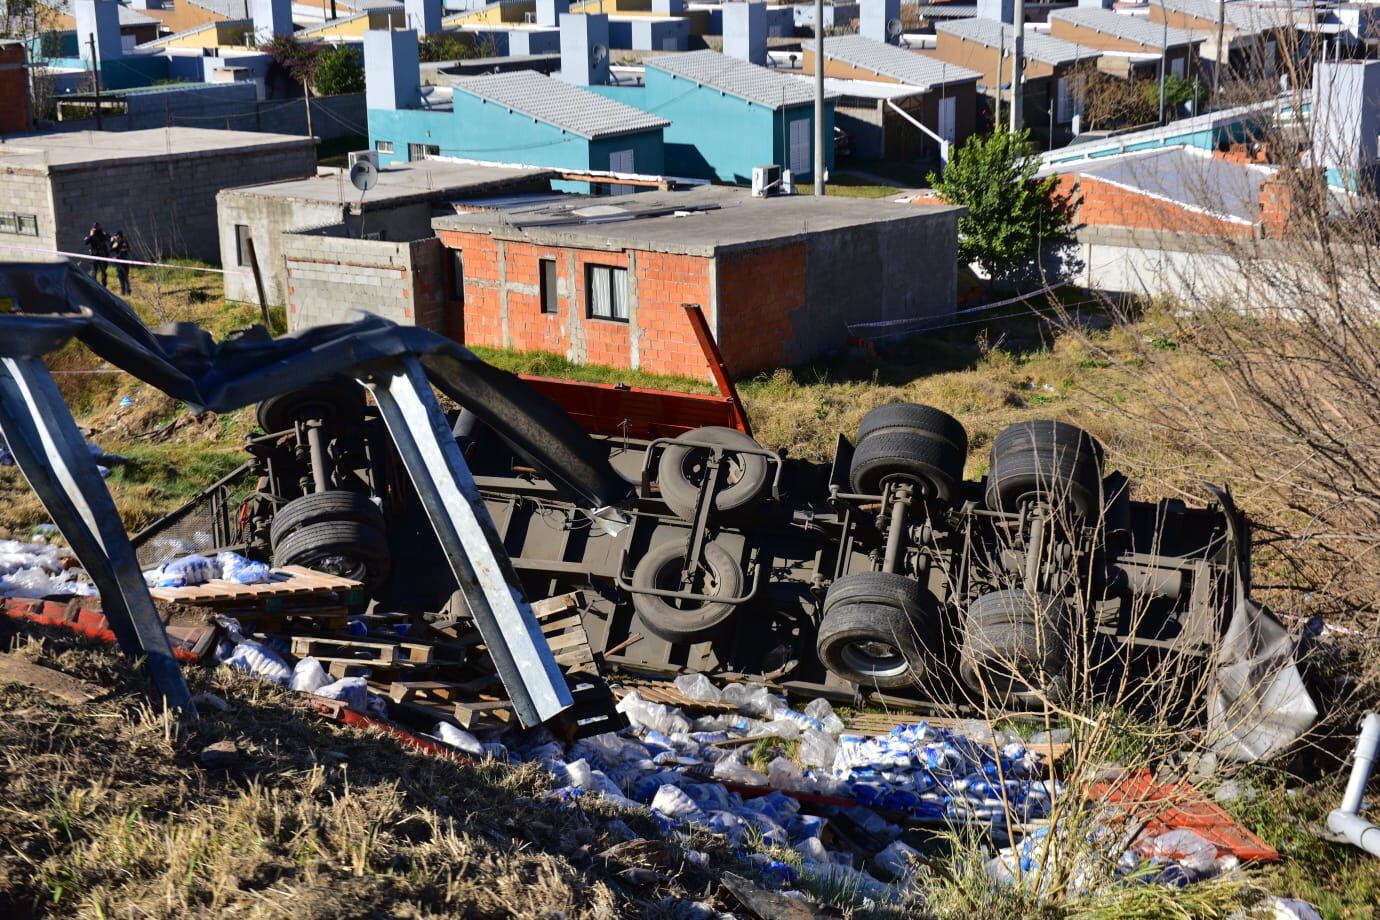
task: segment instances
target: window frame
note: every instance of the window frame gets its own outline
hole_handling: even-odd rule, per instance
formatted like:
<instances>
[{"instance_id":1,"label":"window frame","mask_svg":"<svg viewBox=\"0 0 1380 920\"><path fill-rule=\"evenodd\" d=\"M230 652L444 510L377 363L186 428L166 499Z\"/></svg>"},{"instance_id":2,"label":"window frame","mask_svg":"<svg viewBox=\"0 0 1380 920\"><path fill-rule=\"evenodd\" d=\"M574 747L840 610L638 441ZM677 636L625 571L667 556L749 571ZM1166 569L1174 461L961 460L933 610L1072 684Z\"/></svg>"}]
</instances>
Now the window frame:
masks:
<instances>
[{"instance_id":1,"label":"window frame","mask_svg":"<svg viewBox=\"0 0 1380 920\"><path fill-rule=\"evenodd\" d=\"M589 263L585 267L586 316L588 319L625 324L630 324L630 316L627 299L627 268L613 265ZM609 307L607 315L596 312L595 277L597 272L608 272L609 286ZM621 273L623 280L621 287L615 283L615 273ZM618 315L620 306L622 315Z\"/></svg>"},{"instance_id":2,"label":"window frame","mask_svg":"<svg viewBox=\"0 0 1380 920\"><path fill-rule=\"evenodd\" d=\"M558 273L556 259L543 257L538 259L539 301L540 313L544 315L555 315L559 313Z\"/></svg>"},{"instance_id":3,"label":"window frame","mask_svg":"<svg viewBox=\"0 0 1380 920\"><path fill-rule=\"evenodd\" d=\"M249 267L247 240L251 237L249 225L243 224L234 224L236 259L237 267Z\"/></svg>"},{"instance_id":4,"label":"window frame","mask_svg":"<svg viewBox=\"0 0 1380 920\"><path fill-rule=\"evenodd\" d=\"M393 155L395 152L395 146L393 141L380 139L375 141L374 147L376 154Z\"/></svg>"},{"instance_id":5,"label":"window frame","mask_svg":"<svg viewBox=\"0 0 1380 920\"><path fill-rule=\"evenodd\" d=\"M464 282L465 278L463 256L463 249L450 249L451 255L448 264L448 287L447 291L450 302L463 307L465 300Z\"/></svg>"}]
</instances>

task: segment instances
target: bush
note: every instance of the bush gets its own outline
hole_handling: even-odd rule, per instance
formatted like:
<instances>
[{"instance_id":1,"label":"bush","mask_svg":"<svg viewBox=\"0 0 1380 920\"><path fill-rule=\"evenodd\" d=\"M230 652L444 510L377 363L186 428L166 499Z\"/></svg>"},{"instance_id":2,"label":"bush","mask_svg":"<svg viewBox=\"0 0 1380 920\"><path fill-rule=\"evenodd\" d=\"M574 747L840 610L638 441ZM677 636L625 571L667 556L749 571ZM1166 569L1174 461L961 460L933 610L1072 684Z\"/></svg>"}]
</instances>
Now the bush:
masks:
<instances>
[{"instance_id":1,"label":"bush","mask_svg":"<svg viewBox=\"0 0 1380 920\"><path fill-rule=\"evenodd\" d=\"M312 89L317 96L327 96L362 92L365 87L365 76L361 57L355 49L342 45L319 53Z\"/></svg>"},{"instance_id":2,"label":"bush","mask_svg":"<svg viewBox=\"0 0 1380 920\"><path fill-rule=\"evenodd\" d=\"M967 208L967 213L959 219L959 259L963 264L977 263L992 280L1020 281L1041 275L1041 256L1055 256L1061 276L1074 270L1071 209L1067 200L1056 194L1057 178L1036 178L1038 164L1027 131L1014 133L999 129L990 134L975 134L957 149L942 175L930 174L929 181L944 200Z\"/></svg>"}]
</instances>

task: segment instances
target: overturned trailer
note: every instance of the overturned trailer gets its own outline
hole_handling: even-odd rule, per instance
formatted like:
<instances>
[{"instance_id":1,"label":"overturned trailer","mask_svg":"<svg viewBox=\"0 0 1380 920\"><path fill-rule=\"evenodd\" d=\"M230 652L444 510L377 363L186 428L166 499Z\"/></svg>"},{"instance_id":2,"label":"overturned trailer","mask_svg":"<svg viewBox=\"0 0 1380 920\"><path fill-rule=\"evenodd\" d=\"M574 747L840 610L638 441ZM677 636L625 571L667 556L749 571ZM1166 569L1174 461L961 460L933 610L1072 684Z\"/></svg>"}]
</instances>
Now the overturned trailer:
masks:
<instances>
[{"instance_id":1,"label":"overturned trailer","mask_svg":"<svg viewBox=\"0 0 1380 920\"><path fill-rule=\"evenodd\" d=\"M1055 708L1068 699L1148 700L1210 730L1217 750L1246 760L1270 756L1305 729L1316 714L1293 663L1291 641L1275 619L1250 600L1250 529L1225 490L1209 488L1207 506L1133 500L1126 477L1107 469L1102 445L1074 426L1046 420L1015 424L996 436L983 480L964 481L968 437L958 420L932 407L896 403L870 412L852 438L841 435L828 464L787 457L754 441L735 399L533 380L580 421L599 455L630 489L625 528L610 528L525 449L468 405L449 414L450 437L461 453L523 595L541 598L579 591L583 629L603 666L655 677L693 671L760 680L816 696L981 712ZM388 422L350 380L328 380L262 402L244 473L254 486L241 505L220 500L234 544L281 565L305 565L364 580L381 609L409 613L420 631L444 638L470 617L467 601L437 564L441 551L386 435ZM185 509L139 537L144 547L160 546L188 518ZM1166 705L1167 688L1183 697Z\"/></svg>"}]
</instances>

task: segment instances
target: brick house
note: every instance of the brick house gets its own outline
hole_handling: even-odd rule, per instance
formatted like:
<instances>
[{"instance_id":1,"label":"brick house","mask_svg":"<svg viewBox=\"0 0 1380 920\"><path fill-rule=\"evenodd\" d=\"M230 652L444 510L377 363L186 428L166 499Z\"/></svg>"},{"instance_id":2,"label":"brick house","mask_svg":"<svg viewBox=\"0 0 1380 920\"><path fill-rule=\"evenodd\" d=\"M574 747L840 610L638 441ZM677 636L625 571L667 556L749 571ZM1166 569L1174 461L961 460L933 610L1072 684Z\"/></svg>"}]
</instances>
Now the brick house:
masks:
<instances>
[{"instance_id":1,"label":"brick house","mask_svg":"<svg viewBox=\"0 0 1380 920\"><path fill-rule=\"evenodd\" d=\"M1204 39L1192 32L1152 22L1144 18L1097 7L1078 7L1051 12L1048 19L1051 37L1103 53L1098 60L1098 69L1120 77L1145 77L1157 74L1162 55L1169 75L1191 80L1198 70L1198 47Z\"/></svg>"},{"instance_id":2,"label":"brick house","mask_svg":"<svg viewBox=\"0 0 1380 920\"><path fill-rule=\"evenodd\" d=\"M1094 66L1101 54L1097 49L1073 44L1040 32L1026 30L1023 36L1022 105L1025 126L1047 145L1058 146L1072 138L1071 123L1079 108L1074 93L1078 68ZM1014 26L994 20L973 18L937 23L934 57L982 73L977 90L990 100L996 98L1000 86L1002 102L1008 102L1015 34ZM1003 73L997 73L999 51Z\"/></svg>"},{"instance_id":3,"label":"brick house","mask_svg":"<svg viewBox=\"0 0 1380 920\"><path fill-rule=\"evenodd\" d=\"M1273 78L1287 59L1291 58L1299 47L1301 33L1317 16L1316 12L1285 6L1268 6L1237 2L1220 3L1216 0L1165 0L1149 5L1148 21L1193 32L1205 38L1204 57L1212 56L1213 66L1225 61L1228 74L1248 78ZM1215 48L1219 16L1220 16L1226 55ZM1307 55L1299 55L1298 65L1308 65ZM1306 82L1307 72L1293 75L1302 82Z\"/></svg>"},{"instance_id":4,"label":"brick house","mask_svg":"<svg viewBox=\"0 0 1380 920\"><path fill-rule=\"evenodd\" d=\"M731 373L740 376L808 360L845 343L850 323L947 315L955 309L957 221L961 209L947 206L908 207L877 200L798 197L755 198L741 189L708 186L687 192L647 192L610 205L606 199L578 199L521 211L465 213L436 219L433 225L449 254L447 287L464 324L459 333L466 343L559 354L573 361L704 379L709 373L681 305L701 304Z\"/></svg>"},{"instance_id":5,"label":"brick house","mask_svg":"<svg viewBox=\"0 0 1380 920\"><path fill-rule=\"evenodd\" d=\"M902 104L909 117L918 121L956 147L977 130L977 84L982 75L975 70L859 35L839 35L824 40L824 73L828 79L909 86L917 90ZM815 72L817 54L812 40L802 42L801 70L808 75ZM836 106L841 123L852 105L848 98L849 91L839 84L834 85L846 97Z\"/></svg>"}]
</instances>

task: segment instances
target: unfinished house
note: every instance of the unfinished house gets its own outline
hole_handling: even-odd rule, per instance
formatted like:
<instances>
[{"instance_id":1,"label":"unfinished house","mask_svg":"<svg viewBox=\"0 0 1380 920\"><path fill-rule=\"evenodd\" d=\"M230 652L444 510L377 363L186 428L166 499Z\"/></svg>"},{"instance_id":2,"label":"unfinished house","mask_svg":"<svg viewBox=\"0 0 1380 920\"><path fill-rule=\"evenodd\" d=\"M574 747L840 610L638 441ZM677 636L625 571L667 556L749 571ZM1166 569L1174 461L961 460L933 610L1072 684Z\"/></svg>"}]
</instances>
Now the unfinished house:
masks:
<instances>
[{"instance_id":1,"label":"unfinished house","mask_svg":"<svg viewBox=\"0 0 1380 920\"><path fill-rule=\"evenodd\" d=\"M352 186L344 170L330 170L314 176L228 189L216 196L221 264L249 268L248 242L252 239L269 303L289 304L288 266L284 259L284 236L298 229L340 225L342 239L403 243L432 237L431 220L454 211L459 202L494 195L549 194L551 172L536 168L503 168L428 160L398 163L377 171L377 184L365 194ZM256 299L252 276L245 271L226 276L226 297L249 302ZM311 316L288 313L293 328L311 324Z\"/></svg>"},{"instance_id":2,"label":"unfinished house","mask_svg":"<svg viewBox=\"0 0 1380 920\"><path fill-rule=\"evenodd\" d=\"M617 200L580 198L527 209L465 213L436 220L435 227L449 254L448 290L463 312L463 338L467 343L555 353L576 362L695 377L707 375L704 359L682 305L700 304L732 374L743 375L804 361L844 345L851 323L948 316L955 310L958 208L848 198L754 197L746 190L716 185L682 192L647 192Z\"/></svg>"},{"instance_id":3,"label":"unfinished house","mask_svg":"<svg viewBox=\"0 0 1380 920\"><path fill-rule=\"evenodd\" d=\"M0 223L0 249L7 240L59 251L81 252L84 236L94 221L110 230L123 229L138 254L188 257L215 263L221 252L217 228L216 195L225 188L315 175L316 151L312 137L174 127L120 132L75 132L15 138L0 146L0 208L14 216L12 231Z\"/></svg>"}]
</instances>

